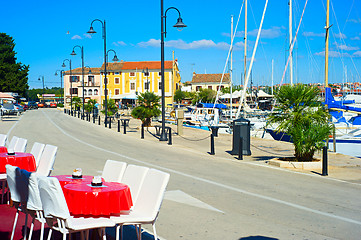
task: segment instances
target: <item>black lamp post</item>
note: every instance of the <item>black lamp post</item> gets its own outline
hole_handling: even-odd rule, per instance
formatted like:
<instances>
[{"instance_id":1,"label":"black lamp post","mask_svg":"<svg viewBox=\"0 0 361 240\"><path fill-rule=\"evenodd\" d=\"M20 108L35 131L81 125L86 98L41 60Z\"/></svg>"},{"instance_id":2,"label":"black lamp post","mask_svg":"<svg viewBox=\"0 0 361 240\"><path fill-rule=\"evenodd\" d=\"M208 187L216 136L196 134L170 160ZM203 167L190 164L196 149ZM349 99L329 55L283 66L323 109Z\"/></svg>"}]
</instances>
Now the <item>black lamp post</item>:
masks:
<instances>
[{"instance_id":1,"label":"black lamp post","mask_svg":"<svg viewBox=\"0 0 361 240\"><path fill-rule=\"evenodd\" d=\"M63 62L62 67L66 67L65 62L65 61L69 61L70 75L69 77L71 86L70 87L71 103L71 112L73 111L72 104L72 90L73 92L72 85L72 78L71 80L72 76L72 72L71 61L70 59L65 59Z\"/></svg>"},{"instance_id":2,"label":"black lamp post","mask_svg":"<svg viewBox=\"0 0 361 240\"><path fill-rule=\"evenodd\" d=\"M161 0L161 85L161 90L162 111L162 126L161 135L159 140L162 141L167 141L167 138L165 130L165 92L164 71L164 39L166 36L166 15L168 11L168 10L173 9L177 11L179 15L177 22L173 27L175 27L179 29L180 30L187 26L182 22L182 20L180 12L177 8L173 7L169 7L165 12L163 15L164 10L163 5L163 0Z\"/></svg>"},{"instance_id":3,"label":"black lamp post","mask_svg":"<svg viewBox=\"0 0 361 240\"><path fill-rule=\"evenodd\" d=\"M146 68L143 68L143 75L144 73L147 77L147 80L145 86L145 90L148 91L149 87L149 80L148 79L149 75L149 71L148 67L144 67Z\"/></svg>"},{"instance_id":4,"label":"black lamp post","mask_svg":"<svg viewBox=\"0 0 361 240\"><path fill-rule=\"evenodd\" d=\"M64 71L65 70L56 70L55 75L56 76L57 76L59 71L60 74L61 89L60 87L61 94L61 100L63 97L63 88L62 79Z\"/></svg>"},{"instance_id":5,"label":"black lamp post","mask_svg":"<svg viewBox=\"0 0 361 240\"><path fill-rule=\"evenodd\" d=\"M83 46L82 46L77 45L73 47L73 51L72 51L71 55L74 56L76 55L75 51L75 47L76 49L77 47L81 49L82 68L82 101L83 99L82 108L82 116L84 116L84 108L85 100L84 91L85 93L84 84L84 55Z\"/></svg>"},{"instance_id":6,"label":"black lamp post","mask_svg":"<svg viewBox=\"0 0 361 240\"><path fill-rule=\"evenodd\" d=\"M40 81L42 79L43 90L42 95L42 102L45 102L44 99L45 88L44 87L44 76L39 76L38 80Z\"/></svg>"},{"instance_id":7,"label":"black lamp post","mask_svg":"<svg viewBox=\"0 0 361 240\"><path fill-rule=\"evenodd\" d=\"M104 40L104 73L105 91L105 100L104 104L105 112L105 125L107 125L107 94L108 96L107 91L107 59L106 40L106 23L104 19L104 21L98 20L100 19L96 19L92 21L91 24L89 31L86 33L93 34L97 32L93 29L93 23L96 21L100 22L102 25L102 29L103 31L102 36Z\"/></svg>"}]
</instances>

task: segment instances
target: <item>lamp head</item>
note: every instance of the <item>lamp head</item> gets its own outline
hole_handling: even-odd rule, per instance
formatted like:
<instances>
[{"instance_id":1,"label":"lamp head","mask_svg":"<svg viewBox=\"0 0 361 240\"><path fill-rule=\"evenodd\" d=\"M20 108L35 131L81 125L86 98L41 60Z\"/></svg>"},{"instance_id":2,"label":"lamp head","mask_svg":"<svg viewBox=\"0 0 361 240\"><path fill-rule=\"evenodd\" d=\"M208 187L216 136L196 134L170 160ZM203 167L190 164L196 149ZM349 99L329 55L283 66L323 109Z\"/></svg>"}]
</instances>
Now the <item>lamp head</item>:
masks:
<instances>
[{"instance_id":1,"label":"lamp head","mask_svg":"<svg viewBox=\"0 0 361 240\"><path fill-rule=\"evenodd\" d=\"M66 67L65 63L63 62L62 66L63 68Z\"/></svg>"},{"instance_id":2,"label":"lamp head","mask_svg":"<svg viewBox=\"0 0 361 240\"><path fill-rule=\"evenodd\" d=\"M76 54L74 50L73 50L71 54L69 55L75 56Z\"/></svg>"},{"instance_id":3,"label":"lamp head","mask_svg":"<svg viewBox=\"0 0 361 240\"><path fill-rule=\"evenodd\" d=\"M92 25L87 33L91 34L95 34L97 32L93 29Z\"/></svg>"},{"instance_id":4,"label":"lamp head","mask_svg":"<svg viewBox=\"0 0 361 240\"><path fill-rule=\"evenodd\" d=\"M91 74L92 73L90 68L89 67L89 72L87 73Z\"/></svg>"},{"instance_id":5,"label":"lamp head","mask_svg":"<svg viewBox=\"0 0 361 240\"><path fill-rule=\"evenodd\" d=\"M117 56L116 54L112 60L113 61L115 61L116 62L120 60L118 59Z\"/></svg>"},{"instance_id":6,"label":"lamp head","mask_svg":"<svg viewBox=\"0 0 361 240\"><path fill-rule=\"evenodd\" d=\"M180 16L177 21L177 23L172 27L176 27L180 32L184 27L188 27L182 22L182 18Z\"/></svg>"},{"instance_id":7,"label":"lamp head","mask_svg":"<svg viewBox=\"0 0 361 240\"><path fill-rule=\"evenodd\" d=\"M55 76L59 75L57 74L59 73L55 72Z\"/></svg>"}]
</instances>

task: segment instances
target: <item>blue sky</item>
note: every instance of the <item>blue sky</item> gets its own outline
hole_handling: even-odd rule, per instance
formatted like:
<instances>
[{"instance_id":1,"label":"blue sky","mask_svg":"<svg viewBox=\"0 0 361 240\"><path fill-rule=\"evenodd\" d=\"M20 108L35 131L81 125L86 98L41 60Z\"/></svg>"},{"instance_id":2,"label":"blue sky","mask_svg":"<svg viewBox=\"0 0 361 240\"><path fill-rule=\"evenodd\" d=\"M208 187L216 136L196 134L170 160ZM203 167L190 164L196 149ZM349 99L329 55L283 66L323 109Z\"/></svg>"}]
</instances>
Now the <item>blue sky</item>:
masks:
<instances>
[{"instance_id":1,"label":"blue sky","mask_svg":"<svg viewBox=\"0 0 361 240\"><path fill-rule=\"evenodd\" d=\"M69 56L74 45L84 45L85 65L92 67L100 67L103 61L103 41L101 37L101 24L96 22L93 27L98 33L90 37L86 34L93 19L106 20L108 49L115 49L119 59L126 61L160 61L160 1L111 1L107 0L99 1L92 0L84 1L27 1L2 1L2 13L0 17L0 31L12 36L15 40L18 61L30 65L29 82L30 88L43 87L38 77L44 75L46 87L60 86L60 77L53 74L60 68L64 59L72 58L73 68L81 66L80 51L76 48L77 56ZM235 27L243 0L206 1L194 0L184 0L180 1L164 0L164 8L177 7L180 11L184 22L188 27L180 32L172 27L176 22L178 15L176 11L169 11L167 15L167 33L165 53L166 60L172 60L172 50L178 60L183 82L191 80L192 72L201 73L222 73L224 68L229 48L231 27L230 20L233 14ZM346 67L348 81L360 81L361 69L361 2L357 0L331 0L330 24L333 24L330 35L330 61L329 82L343 82ZM287 52L288 12L288 0L270 0L265 17L262 36L257 52L252 74L254 85L271 85L271 63L274 58L274 84L280 83L285 64ZM324 82L324 44L325 8L326 0L314 0L308 2L303 21L299 32L294 54L295 82ZM248 56L252 56L252 51L263 10L265 0L249 0L248 15ZM244 12L243 10L237 31L233 56L233 82L239 85L243 69L243 44ZM294 35L306 0L294 0ZM288 76L284 82L289 82Z\"/></svg>"}]
</instances>

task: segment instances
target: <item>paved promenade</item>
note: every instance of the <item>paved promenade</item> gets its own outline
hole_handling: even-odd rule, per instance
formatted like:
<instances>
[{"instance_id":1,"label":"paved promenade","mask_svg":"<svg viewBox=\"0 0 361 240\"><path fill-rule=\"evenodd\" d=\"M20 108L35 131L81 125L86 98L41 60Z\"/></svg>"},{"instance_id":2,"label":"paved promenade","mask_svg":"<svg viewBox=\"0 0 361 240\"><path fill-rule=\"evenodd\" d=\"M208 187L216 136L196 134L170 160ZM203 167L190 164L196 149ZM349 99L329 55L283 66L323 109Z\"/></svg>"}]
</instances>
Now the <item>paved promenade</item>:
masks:
<instances>
[{"instance_id":1,"label":"paved promenade","mask_svg":"<svg viewBox=\"0 0 361 240\"><path fill-rule=\"evenodd\" d=\"M172 135L172 146L158 140L154 128L146 129L144 139L140 138L140 121L132 119L126 135L121 131L117 133L117 125L113 124L111 129L67 115L57 109L41 109L27 112L20 118L9 119L0 123L0 133L7 133L28 139L28 150L35 141L59 146L53 174L70 174L74 168L81 167L85 175L99 175L107 158L155 168L171 173L171 177L156 226L159 236L166 240L181 239L201 240L206 239L317 239L360 239L361 233L361 159L329 152L329 176L320 176L321 170L308 170L286 169L268 165L271 158L293 156L293 148L291 144L266 139L252 138L251 143L252 156L245 156L241 162L228 153L232 150L232 135L220 134L215 140L215 155L210 155L210 132L185 127L183 136ZM173 124L172 129L177 129Z\"/></svg>"}]
</instances>

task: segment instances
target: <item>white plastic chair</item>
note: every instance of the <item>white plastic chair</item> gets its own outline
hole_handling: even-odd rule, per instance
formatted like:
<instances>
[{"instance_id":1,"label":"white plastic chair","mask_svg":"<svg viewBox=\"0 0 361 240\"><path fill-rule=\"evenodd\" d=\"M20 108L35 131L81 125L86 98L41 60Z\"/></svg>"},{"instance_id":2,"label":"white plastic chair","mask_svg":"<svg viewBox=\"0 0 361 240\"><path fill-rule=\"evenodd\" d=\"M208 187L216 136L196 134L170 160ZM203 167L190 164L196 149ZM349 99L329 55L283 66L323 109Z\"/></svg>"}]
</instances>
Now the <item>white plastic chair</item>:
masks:
<instances>
[{"instance_id":1,"label":"white plastic chair","mask_svg":"<svg viewBox=\"0 0 361 240\"><path fill-rule=\"evenodd\" d=\"M14 150L16 145L19 138L17 136L13 136L9 144L8 145L7 149L10 150Z\"/></svg>"},{"instance_id":2,"label":"white plastic chair","mask_svg":"<svg viewBox=\"0 0 361 240\"><path fill-rule=\"evenodd\" d=\"M20 168L9 165L6 165L7 180L9 189L11 194L11 201L12 199L14 205L17 210L15 217L11 236L11 240L13 240L16 226L20 210L21 211L25 212L27 211L21 207L27 206L26 205L28 197L28 187L25 180L23 179ZM27 226L27 219L28 215L26 214L25 222L25 226ZM27 227L25 227L25 235L24 239L26 239L26 233Z\"/></svg>"},{"instance_id":3,"label":"white plastic chair","mask_svg":"<svg viewBox=\"0 0 361 240\"><path fill-rule=\"evenodd\" d=\"M20 152L24 153L26 149L27 143L27 139L21 138L19 138L14 148L15 153L16 152Z\"/></svg>"},{"instance_id":4,"label":"white plastic chair","mask_svg":"<svg viewBox=\"0 0 361 240\"><path fill-rule=\"evenodd\" d=\"M5 146L6 141L7 139L7 135L3 134L0 134L0 146Z\"/></svg>"},{"instance_id":5,"label":"white plastic chair","mask_svg":"<svg viewBox=\"0 0 361 240\"><path fill-rule=\"evenodd\" d=\"M116 240L119 240L119 234L120 228L124 225L138 225L137 233L138 239L141 239L141 224L152 224L153 229L154 239L157 240L156 228L155 227L155 222L157 218L169 179L170 175L167 173L154 169L149 169L146 175L133 209L128 215L122 215L115 217L110 218L117 224L116 231Z\"/></svg>"},{"instance_id":6,"label":"white plastic chair","mask_svg":"<svg viewBox=\"0 0 361 240\"><path fill-rule=\"evenodd\" d=\"M127 163L123 162L116 161L112 160L107 160L104 166L102 174L102 179L103 177L105 181L110 182L121 182L121 180L125 171Z\"/></svg>"},{"instance_id":7,"label":"white plastic chair","mask_svg":"<svg viewBox=\"0 0 361 240\"><path fill-rule=\"evenodd\" d=\"M102 236L104 240L106 239L105 227L112 227L116 224L108 218L82 218L84 217L76 218L70 215L69 210L63 193L58 179L51 177L47 177L39 176L38 180L40 195L45 217L50 228L48 239L51 239L52 230L60 231L63 235L63 240L66 240L66 235L75 232L98 228L101 228ZM57 224L53 224L54 220L56 220Z\"/></svg>"},{"instance_id":8,"label":"white plastic chair","mask_svg":"<svg viewBox=\"0 0 361 240\"><path fill-rule=\"evenodd\" d=\"M123 183L129 186L131 193L133 205L135 205L137 199L139 194L140 189L142 185L147 172L148 172L149 168L147 167L140 166L134 165L128 165L122 178L121 183Z\"/></svg>"},{"instance_id":9,"label":"white plastic chair","mask_svg":"<svg viewBox=\"0 0 361 240\"><path fill-rule=\"evenodd\" d=\"M37 167L36 173L41 176L49 176L51 173L54 164L57 151L57 147L52 145L47 144L44 148L43 152L40 158L39 164Z\"/></svg>"},{"instance_id":10,"label":"white plastic chair","mask_svg":"<svg viewBox=\"0 0 361 240\"><path fill-rule=\"evenodd\" d=\"M25 170L21 169L22 180L23 179L24 179L28 186L28 197L26 207L26 213L31 215L32 219L29 235L29 240L31 240L34 226L35 219L41 223L41 227L40 240L43 240L45 220L43 213L39 190L38 185L38 177L36 173L31 173Z\"/></svg>"},{"instance_id":11,"label":"white plastic chair","mask_svg":"<svg viewBox=\"0 0 361 240\"><path fill-rule=\"evenodd\" d=\"M35 142L33 145L33 146L30 152L34 157L36 162L36 166L38 166L40 161L41 156L43 152L45 146L46 145L41 143Z\"/></svg>"}]
</instances>

